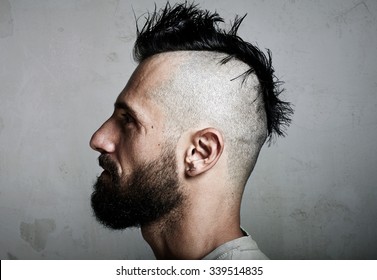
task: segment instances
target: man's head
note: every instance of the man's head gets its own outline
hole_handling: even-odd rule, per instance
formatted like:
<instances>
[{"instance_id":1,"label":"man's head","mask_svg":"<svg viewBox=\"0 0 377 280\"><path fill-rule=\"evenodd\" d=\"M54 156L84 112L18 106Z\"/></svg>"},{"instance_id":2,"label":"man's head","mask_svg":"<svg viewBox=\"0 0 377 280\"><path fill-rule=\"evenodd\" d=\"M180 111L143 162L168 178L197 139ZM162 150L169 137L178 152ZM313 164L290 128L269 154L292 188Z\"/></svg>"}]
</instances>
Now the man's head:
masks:
<instances>
[{"instance_id":1,"label":"man's head","mask_svg":"<svg viewBox=\"0 0 377 280\"><path fill-rule=\"evenodd\" d=\"M254 46L244 41L236 35L242 19L237 19L229 32L220 29L218 24L223 21L217 14L199 10L196 6L185 3L171 7L168 3L164 9L149 16L145 25L139 30L133 53L139 65L115 103L114 113L92 137L91 147L101 153L100 164L106 171L98 179L92 199L92 204L97 217L106 224L114 228L121 228L139 224L144 225L163 219L171 221L184 213L185 206L195 203L192 197L198 197L198 193L210 192L214 200L228 199L227 203L239 204L246 181L255 165L259 152L266 139L274 134L283 135L282 126L289 124L291 111L289 104L278 99L279 94L269 52L268 58ZM192 186L206 186L199 190Z\"/></svg>"}]
</instances>

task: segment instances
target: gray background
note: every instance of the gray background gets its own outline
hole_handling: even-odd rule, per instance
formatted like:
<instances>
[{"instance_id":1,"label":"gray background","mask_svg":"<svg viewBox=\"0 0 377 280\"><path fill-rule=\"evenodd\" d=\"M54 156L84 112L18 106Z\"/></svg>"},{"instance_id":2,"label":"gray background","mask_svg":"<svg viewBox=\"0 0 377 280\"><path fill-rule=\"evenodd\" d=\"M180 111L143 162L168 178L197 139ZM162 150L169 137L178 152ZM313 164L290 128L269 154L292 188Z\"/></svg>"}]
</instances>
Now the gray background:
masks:
<instances>
[{"instance_id":1,"label":"gray background","mask_svg":"<svg viewBox=\"0 0 377 280\"><path fill-rule=\"evenodd\" d=\"M153 258L153 254L136 229L123 232L113 232L103 228L93 219L89 202L92 184L101 169L97 165L97 154L88 147L90 136L111 113L114 100L125 84L136 65L132 60L131 51L135 36L133 9L137 15L154 8L154 0L123 1L83 0L48 1L44 0L0 0L0 259L136 259ZM339 0L256 1L197 1L205 8L218 11L229 22L235 14L249 13L240 30L242 37L263 49L271 48L277 76L286 81L285 98L295 104L294 120L286 138L280 139L270 147L264 147L256 168L247 186L242 209L242 224L253 236L263 251L272 259L354 259L377 258L377 213L376 209L377 157L376 135L377 121L377 1ZM166 1L156 1L159 8Z\"/></svg>"}]
</instances>

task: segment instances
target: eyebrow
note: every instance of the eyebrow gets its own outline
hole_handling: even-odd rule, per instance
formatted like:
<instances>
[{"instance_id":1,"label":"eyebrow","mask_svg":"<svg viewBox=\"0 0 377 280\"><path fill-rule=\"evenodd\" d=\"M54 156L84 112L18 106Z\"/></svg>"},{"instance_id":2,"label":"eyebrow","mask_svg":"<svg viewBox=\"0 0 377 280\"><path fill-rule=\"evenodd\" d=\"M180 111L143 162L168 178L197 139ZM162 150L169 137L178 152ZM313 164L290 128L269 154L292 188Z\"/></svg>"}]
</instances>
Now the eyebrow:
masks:
<instances>
[{"instance_id":1,"label":"eyebrow","mask_svg":"<svg viewBox=\"0 0 377 280\"><path fill-rule=\"evenodd\" d=\"M114 108L116 109L120 109L124 110L128 112L135 117L138 117L139 114L132 108L126 103L122 101L117 101L116 103L115 101Z\"/></svg>"},{"instance_id":2,"label":"eyebrow","mask_svg":"<svg viewBox=\"0 0 377 280\"><path fill-rule=\"evenodd\" d=\"M127 103L120 101L118 101L114 103L114 108L117 109L121 109L129 111L133 113L135 112Z\"/></svg>"}]
</instances>

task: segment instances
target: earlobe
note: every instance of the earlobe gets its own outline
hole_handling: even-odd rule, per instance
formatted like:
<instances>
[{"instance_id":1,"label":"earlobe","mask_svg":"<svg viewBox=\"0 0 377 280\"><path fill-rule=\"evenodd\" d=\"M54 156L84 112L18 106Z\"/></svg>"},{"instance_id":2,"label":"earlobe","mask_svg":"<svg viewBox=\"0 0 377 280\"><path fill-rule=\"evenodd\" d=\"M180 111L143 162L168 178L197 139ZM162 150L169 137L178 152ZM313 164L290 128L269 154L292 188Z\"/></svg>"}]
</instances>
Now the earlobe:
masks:
<instances>
[{"instance_id":1,"label":"earlobe","mask_svg":"<svg viewBox=\"0 0 377 280\"><path fill-rule=\"evenodd\" d=\"M193 135L191 143L187 150L186 154L185 163L186 170L185 171L186 175L191 177L199 175L211 169L216 164L220 157L224 148L224 143L222 134L216 129L212 128L208 128L198 131Z\"/></svg>"}]
</instances>

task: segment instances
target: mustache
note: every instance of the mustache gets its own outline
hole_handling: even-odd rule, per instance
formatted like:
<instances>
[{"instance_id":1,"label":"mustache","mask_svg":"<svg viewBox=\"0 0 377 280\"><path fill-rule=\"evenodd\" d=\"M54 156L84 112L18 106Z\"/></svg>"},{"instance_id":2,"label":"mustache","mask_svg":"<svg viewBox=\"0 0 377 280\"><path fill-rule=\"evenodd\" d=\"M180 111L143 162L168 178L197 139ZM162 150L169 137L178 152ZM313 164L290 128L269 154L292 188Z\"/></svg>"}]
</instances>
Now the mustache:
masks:
<instances>
[{"instance_id":1,"label":"mustache","mask_svg":"<svg viewBox=\"0 0 377 280\"><path fill-rule=\"evenodd\" d=\"M103 169L107 171L112 175L117 175L118 173L117 166L115 162L111 159L110 155L106 154L101 154L98 158L99 166L103 168Z\"/></svg>"}]
</instances>

